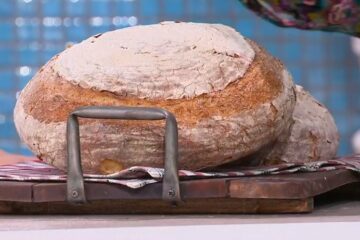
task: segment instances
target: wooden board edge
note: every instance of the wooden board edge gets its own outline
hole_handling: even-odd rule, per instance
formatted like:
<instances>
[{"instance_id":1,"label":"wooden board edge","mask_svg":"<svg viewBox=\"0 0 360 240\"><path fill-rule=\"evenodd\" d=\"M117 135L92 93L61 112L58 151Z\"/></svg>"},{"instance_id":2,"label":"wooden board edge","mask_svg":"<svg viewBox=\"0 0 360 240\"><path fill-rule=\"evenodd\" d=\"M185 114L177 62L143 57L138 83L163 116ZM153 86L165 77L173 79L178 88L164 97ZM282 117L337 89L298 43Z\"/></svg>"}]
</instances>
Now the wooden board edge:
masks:
<instances>
[{"instance_id":1,"label":"wooden board edge","mask_svg":"<svg viewBox=\"0 0 360 240\"><path fill-rule=\"evenodd\" d=\"M297 213L307 213L312 211L314 207L313 198L299 199L292 200L284 199L228 199L230 198L216 199L194 199L187 201L176 207L172 206L167 203L160 200L108 200L96 201L83 205L71 205L65 202L32 203L10 202L0 202L0 213L3 214L242 214Z\"/></svg>"},{"instance_id":2,"label":"wooden board edge","mask_svg":"<svg viewBox=\"0 0 360 240\"><path fill-rule=\"evenodd\" d=\"M121 185L101 183L85 183L85 187L87 199L92 201L101 200L146 200L144 199L153 200L161 200L162 196L162 183L156 183L145 186L139 189L131 189ZM228 197L228 186L226 180L215 179L211 180L205 179L194 181L186 181L180 182L180 186L183 199L216 198L223 198ZM33 202L61 202L66 200L66 183L38 183L33 185Z\"/></svg>"},{"instance_id":3,"label":"wooden board edge","mask_svg":"<svg viewBox=\"0 0 360 240\"><path fill-rule=\"evenodd\" d=\"M285 179L284 181L250 181L250 179L244 180L240 179L230 180L229 192L230 198L252 199L250 198L271 199L294 199L311 198L349 184L360 181L360 176L349 170L343 169L339 170L326 172L321 172L321 174L304 175L304 179L296 179L296 181L290 181Z\"/></svg>"},{"instance_id":4,"label":"wooden board edge","mask_svg":"<svg viewBox=\"0 0 360 240\"><path fill-rule=\"evenodd\" d=\"M0 181L0 201L13 201L15 200L19 202L32 202L33 200L33 188L34 182L29 182L9 181Z\"/></svg>"}]
</instances>

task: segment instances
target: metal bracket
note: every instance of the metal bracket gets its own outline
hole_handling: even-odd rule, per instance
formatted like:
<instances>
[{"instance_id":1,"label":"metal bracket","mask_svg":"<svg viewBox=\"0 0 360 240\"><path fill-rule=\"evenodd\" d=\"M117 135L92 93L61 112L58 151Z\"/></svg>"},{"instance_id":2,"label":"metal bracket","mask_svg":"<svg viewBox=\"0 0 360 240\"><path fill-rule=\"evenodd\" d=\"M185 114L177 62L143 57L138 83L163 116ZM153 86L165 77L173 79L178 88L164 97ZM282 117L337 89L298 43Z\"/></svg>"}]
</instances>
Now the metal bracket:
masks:
<instances>
[{"instance_id":1,"label":"metal bracket","mask_svg":"<svg viewBox=\"0 0 360 240\"><path fill-rule=\"evenodd\" d=\"M166 120L165 133L165 149L164 172L162 196L163 200L168 201L174 204L179 203L181 199L178 174L178 131L176 118L173 114L163 109L146 107L120 107L98 106L86 107L78 108L69 115L67 123L67 166L68 171L67 182L67 201L71 203L86 203L86 197L81 162L80 139L78 117L84 118L103 119L143 120Z\"/></svg>"}]
</instances>

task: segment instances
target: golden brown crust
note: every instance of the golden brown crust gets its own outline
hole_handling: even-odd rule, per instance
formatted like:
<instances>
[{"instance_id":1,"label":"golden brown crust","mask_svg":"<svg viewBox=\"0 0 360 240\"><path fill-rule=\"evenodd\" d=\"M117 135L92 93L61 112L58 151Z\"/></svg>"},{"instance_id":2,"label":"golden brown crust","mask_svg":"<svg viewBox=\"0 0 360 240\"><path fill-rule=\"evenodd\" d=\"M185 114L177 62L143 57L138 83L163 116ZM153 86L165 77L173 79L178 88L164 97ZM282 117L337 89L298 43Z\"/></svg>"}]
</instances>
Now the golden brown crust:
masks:
<instances>
[{"instance_id":1,"label":"golden brown crust","mask_svg":"<svg viewBox=\"0 0 360 240\"><path fill-rule=\"evenodd\" d=\"M184 99L152 100L119 96L112 93L90 89L86 89L71 83L56 73L52 67L55 61L56 57L43 67L22 92L15 107L14 120L21 139L27 144L34 153L40 156L47 162L61 169L66 169L66 118L71 111L80 106L99 105L155 106L164 108L174 113L178 121L179 135L179 168L194 170L218 165L248 156L276 139L286 126L291 117L295 102L293 83L289 74L280 62L268 54L254 43L250 42L256 53L255 59L247 71L243 78L228 85L224 90L201 95L190 99ZM145 121L87 120L80 123L81 147L84 172L98 172L104 159L115 160L124 167L139 165L158 167L163 166L164 152L164 121Z\"/></svg>"},{"instance_id":2,"label":"golden brown crust","mask_svg":"<svg viewBox=\"0 0 360 240\"><path fill-rule=\"evenodd\" d=\"M215 92L209 94L205 94L189 99L156 100L129 98L120 97L110 92L101 92L90 89L85 89L79 86L73 85L54 72L51 65L52 61L56 61L56 56L46 65L42 68L29 84L27 91L22 96L24 100L27 104L24 106L25 112L40 121L45 123L65 121L69 113L76 108L82 106L98 105L125 106L155 106L164 108L176 114L178 121L187 124L194 124L211 116L231 116L232 114L247 110L255 109L258 105L269 102L277 96L282 89L282 80L279 72L284 67L279 61L268 54L253 42L249 41L256 52L255 59L247 71L244 77L226 87L223 91Z\"/></svg>"}]
</instances>

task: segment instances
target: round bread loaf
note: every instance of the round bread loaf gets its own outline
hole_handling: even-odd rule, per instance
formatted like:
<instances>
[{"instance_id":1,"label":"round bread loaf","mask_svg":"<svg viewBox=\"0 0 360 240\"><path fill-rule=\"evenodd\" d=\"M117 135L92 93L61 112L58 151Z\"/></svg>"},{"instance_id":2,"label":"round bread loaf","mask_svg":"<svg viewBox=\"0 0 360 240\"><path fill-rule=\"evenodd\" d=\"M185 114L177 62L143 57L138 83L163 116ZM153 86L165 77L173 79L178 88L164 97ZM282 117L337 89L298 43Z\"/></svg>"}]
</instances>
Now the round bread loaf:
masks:
<instances>
[{"instance_id":1,"label":"round bread loaf","mask_svg":"<svg viewBox=\"0 0 360 240\"><path fill-rule=\"evenodd\" d=\"M286 134L281 134L279 138L274 145L267 147L267 150L261 150L265 153L259 155L265 158L262 160L265 165L271 165L279 163L301 163L322 160L328 160L333 159L336 155L339 142L339 136L337 128L333 118L331 114L325 106L320 103L301 87L297 85L296 88L296 103L293 114L292 123L289 127Z\"/></svg>"},{"instance_id":2,"label":"round bread loaf","mask_svg":"<svg viewBox=\"0 0 360 240\"><path fill-rule=\"evenodd\" d=\"M212 24L164 22L159 24L133 27L100 34L92 37L67 49L52 59L38 72L21 93L15 108L15 123L21 138L39 158L62 169L66 168L66 144L65 137L66 121L70 112L81 106L144 106L161 107L175 114L178 121L179 133L179 168L194 170L218 165L235 160L255 152L268 143L274 141L289 123L295 103L294 86L290 75L279 61L271 56L256 44L246 39L233 29L224 25ZM124 167L139 165L158 167L163 166L164 152L164 121L83 120L80 121L81 148L84 171L98 173L106 162L117 162Z\"/></svg>"}]
</instances>

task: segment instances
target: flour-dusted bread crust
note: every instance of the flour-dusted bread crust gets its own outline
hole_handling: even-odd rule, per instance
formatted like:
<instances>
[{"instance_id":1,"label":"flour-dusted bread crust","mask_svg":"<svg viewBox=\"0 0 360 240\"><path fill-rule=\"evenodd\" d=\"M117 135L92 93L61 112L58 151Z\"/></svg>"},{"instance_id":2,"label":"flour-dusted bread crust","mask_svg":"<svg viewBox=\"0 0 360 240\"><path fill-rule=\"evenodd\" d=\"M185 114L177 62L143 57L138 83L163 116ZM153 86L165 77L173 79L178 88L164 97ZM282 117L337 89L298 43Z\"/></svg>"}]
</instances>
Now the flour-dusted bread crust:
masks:
<instances>
[{"instance_id":1,"label":"flour-dusted bread crust","mask_svg":"<svg viewBox=\"0 0 360 240\"><path fill-rule=\"evenodd\" d=\"M244 38L233 29L224 25L195 23L183 23L165 22L160 24L133 27L110 32L90 38L68 50L63 52L54 63L53 69L68 81L85 88L90 88L102 91L109 91L118 95L146 99L173 99L190 98L216 91L224 90L229 84L242 77L253 60L255 55L254 51Z\"/></svg>"},{"instance_id":2,"label":"flour-dusted bread crust","mask_svg":"<svg viewBox=\"0 0 360 240\"><path fill-rule=\"evenodd\" d=\"M315 99L306 91L302 87L297 85L296 88L296 95L297 99L292 119L292 123L290 126L288 131L281 135L274 145L263 150L264 164L269 165L286 162L301 163L322 160L328 160L334 158L336 155L339 142L339 134L333 118L331 114L325 106L320 103Z\"/></svg>"},{"instance_id":3,"label":"flour-dusted bread crust","mask_svg":"<svg viewBox=\"0 0 360 240\"><path fill-rule=\"evenodd\" d=\"M255 152L268 143L275 140L289 123L295 103L294 86L291 77L282 64L253 42L245 39L233 29L222 25L166 22L162 24L134 27L115 31L92 37L79 44L73 46L53 58L38 72L21 93L16 105L14 118L19 135L35 154L45 161L62 169L66 167L66 150L65 138L66 120L69 113L78 107L95 105L118 106L146 106L161 107L175 114L178 121L179 133L179 160L180 168L194 170L218 165L235 160ZM103 162L108 159L117 161L124 167L139 165L159 167L163 165L163 155L164 121L86 120L81 120L80 132L83 167L87 172L98 172Z\"/></svg>"}]
</instances>

